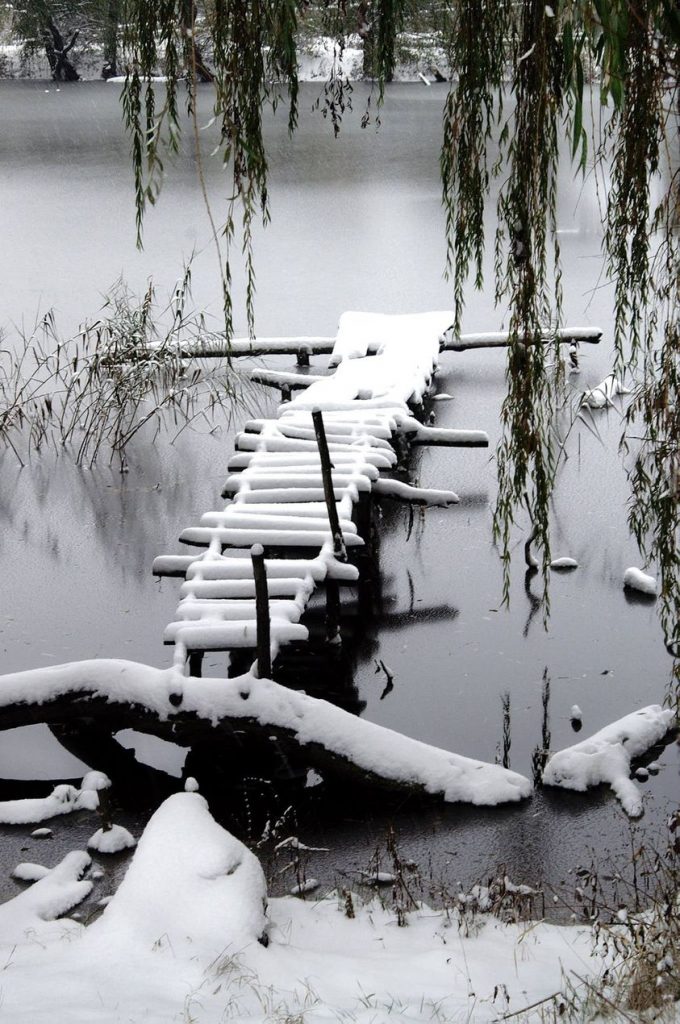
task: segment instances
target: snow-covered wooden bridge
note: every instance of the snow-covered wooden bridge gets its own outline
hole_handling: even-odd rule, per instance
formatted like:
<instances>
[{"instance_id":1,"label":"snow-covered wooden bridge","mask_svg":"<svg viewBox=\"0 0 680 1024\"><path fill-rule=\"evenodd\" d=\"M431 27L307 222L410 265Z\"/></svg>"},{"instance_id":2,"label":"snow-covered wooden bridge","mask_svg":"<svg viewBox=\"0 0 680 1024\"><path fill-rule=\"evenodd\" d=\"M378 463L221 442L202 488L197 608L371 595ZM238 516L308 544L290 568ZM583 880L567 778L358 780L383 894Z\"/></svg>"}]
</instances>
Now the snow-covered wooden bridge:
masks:
<instances>
[{"instance_id":1,"label":"snow-covered wooden bridge","mask_svg":"<svg viewBox=\"0 0 680 1024\"><path fill-rule=\"evenodd\" d=\"M311 354L329 353L329 376L254 370L253 378L278 388L286 398L274 419L252 419L237 436L222 497L229 499L223 510L205 512L199 524L186 528L179 540L206 548L199 556L161 556L154 561L154 574L186 577L175 617L165 631L165 642L175 644L175 665L184 665L189 658L192 675L198 674L203 652L256 648L258 633L256 559L225 554L226 549L264 549L269 557L264 560L269 602L269 627L272 659L283 644L307 639L308 631L300 620L317 585L325 583L329 604L337 604L337 586L360 581L362 553L370 540L368 505L372 495L438 505L457 503L454 492L416 488L385 475L398 463L396 447L412 444L487 447L489 438L483 431L441 429L424 425L415 414L429 390L442 351L508 344L505 335L474 335L452 339L450 311L398 316L349 312L342 315L336 339L271 339L233 344L232 354L296 352L303 362ZM561 341L598 340L599 331L563 331ZM218 355L225 351L214 344L189 354Z\"/></svg>"}]
</instances>

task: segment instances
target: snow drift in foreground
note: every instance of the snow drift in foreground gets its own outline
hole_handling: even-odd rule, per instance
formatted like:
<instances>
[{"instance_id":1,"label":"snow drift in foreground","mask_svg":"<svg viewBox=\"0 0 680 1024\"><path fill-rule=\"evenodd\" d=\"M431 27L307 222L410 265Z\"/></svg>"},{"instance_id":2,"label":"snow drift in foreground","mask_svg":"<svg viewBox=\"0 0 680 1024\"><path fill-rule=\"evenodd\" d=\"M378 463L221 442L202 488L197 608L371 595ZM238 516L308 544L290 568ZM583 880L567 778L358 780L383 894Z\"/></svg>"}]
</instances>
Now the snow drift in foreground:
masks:
<instances>
[{"instance_id":1,"label":"snow drift in foreground","mask_svg":"<svg viewBox=\"0 0 680 1024\"><path fill-rule=\"evenodd\" d=\"M45 919L72 905L78 893L73 887L91 885L73 880L87 862L86 854L75 854L27 891L1 908L0 951L10 966L3 974L2 1009L11 1024L141 1021L157 1024L188 1019L213 1024L227 1020L270 1022L297 1019L313 1024L332 1020L410 1022L469 1020L490 1021L561 992L572 970L582 976L606 966L591 957L591 933L587 928L539 925L509 926L491 918L478 922L467 936L455 912L437 912L423 906L408 914L408 927L398 928L394 910L353 894L354 919L345 916L345 901L334 894L315 903L289 897L272 900L265 912L265 881L257 858L214 822L201 795L183 792L168 799L150 820L123 882L97 922L86 927L69 920L48 924Z\"/></svg>"},{"instance_id":2,"label":"snow drift in foreground","mask_svg":"<svg viewBox=\"0 0 680 1024\"><path fill-rule=\"evenodd\" d=\"M490 764L442 750L354 716L334 705L250 674L228 679L186 678L177 667L161 670L130 661L97 659L0 676L0 707L18 704L41 704L73 694L83 694L147 708L163 720L171 720L178 707L169 700L181 698L181 712L192 713L216 726L221 719L249 719L264 727L279 728L294 738L302 746L321 747L339 762L352 765L378 780L413 787L450 802L464 801L479 805L494 805L508 801L518 801L529 796L533 787L526 777L495 764Z\"/></svg>"},{"instance_id":3,"label":"snow drift in foreground","mask_svg":"<svg viewBox=\"0 0 680 1024\"><path fill-rule=\"evenodd\" d=\"M674 723L674 712L656 705L651 705L626 716L602 729L590 737L555 754L549 759L543 774L543 783L578 791L582 791L602 783L608 783L620 801L625 811L632 817L638 817L643 811L642 793L630 777L631 759L641 756L665 736Z\"/></svg>"}]
</instances>

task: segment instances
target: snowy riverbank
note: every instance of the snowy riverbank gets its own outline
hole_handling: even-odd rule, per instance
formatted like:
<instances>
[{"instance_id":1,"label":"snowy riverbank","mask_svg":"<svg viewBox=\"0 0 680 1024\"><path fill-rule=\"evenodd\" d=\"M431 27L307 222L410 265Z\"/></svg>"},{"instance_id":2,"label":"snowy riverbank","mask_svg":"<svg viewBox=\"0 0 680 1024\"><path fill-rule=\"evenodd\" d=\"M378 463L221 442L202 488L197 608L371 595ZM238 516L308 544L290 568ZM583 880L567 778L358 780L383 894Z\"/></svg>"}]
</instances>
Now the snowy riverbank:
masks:
<instances>
[{"instance_id":1,"label":"snowy riverbank","mask_svg":"<svg viewBox=\"0 0 680 1024\"><path fill-rule=\"evenodd\" d=\"M452 910L436 912L423 905L405 912L406 927L399 927L398 895L366 901L355 894L331 893L318 900L274 899L267 904L264 875L256 857L214 822L201 795L181 792L165 802L150 821L122 883L98 920L89 926L58 916L76 906L90 891L87 854L75 853L0 910L0 939L8 966L3 975L3 1011L15 1024L85 1020L89 1022L197 1020L204 1024L230 1019L257 1021L366 1021L493 1020L531 1008L526 1020L571 1001L574 988L587 990L580 978L598 979L608 964L594 950L591 928L503 923L494 917Z\"/></svg>"}]
</instances>

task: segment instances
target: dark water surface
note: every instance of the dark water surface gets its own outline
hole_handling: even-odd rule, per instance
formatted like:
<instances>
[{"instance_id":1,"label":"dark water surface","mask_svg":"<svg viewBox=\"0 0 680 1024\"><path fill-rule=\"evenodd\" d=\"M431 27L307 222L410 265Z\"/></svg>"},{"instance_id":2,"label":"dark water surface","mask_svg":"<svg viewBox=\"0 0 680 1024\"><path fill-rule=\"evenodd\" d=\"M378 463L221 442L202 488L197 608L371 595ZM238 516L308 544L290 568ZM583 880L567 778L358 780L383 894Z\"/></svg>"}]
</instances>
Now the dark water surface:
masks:
<instances>
[{"instance_id":1,"label":"dark water surface","mask_svg":"<svg viewBox=\"0 0 680 1024\"><path fill-rule=\"evenodd\" d=\"M663 701L671 676L654 605L629 600L621 589L624 569L641 561L626 527L627 483L617 448L621 420L614 409L598 419L599 438L583 427L573 430L554 503L553 554L578 558L578 571L552 579L550 627L545 631L525 586L521 534L517 533L510 609L501 608L501 564L491 542L491 513L495 492L494 450L505 383L502 351L444 355L438 385L454 399L434 404L438 424L487 430L490 450L428 449L415 456L411 471L423 486L453 488L462 498L458 506L421 512L385 506L380 550L385 614L360 645L355 681L369 719L466 755L493 761L502 736L501 695L510 693L511 767L530 775L532 751L541 741L543 687L550 679L549 724L553 751L575 741L568 714L573 703L583 709L583 736L640 706ZM122 657L167 666L171 655L160 639L178 599L179 581L155 581L149 571L155 554L177 552L179 531L218 504L233 437L225 426L214 435L185 433L173 447L164 439L136 447L126 476L105 465L79 470L65 456L41 455L22 470L9 453L0 462L0 552L4 576L0 609L0 645L3 673L90 657ZM445 252L438 168L443 89L398 84L390 89L379 133L359 128L362 88L338 141L311 107L319 88L303 87L300 131L290 140L281 114L269 122L273 224L256 237L257 329L260 334L332 334L343 309L407 312L451 307L451 289L442 276ZM193 250L195 304L220 316L219 277L191 154L170 164L163 196L146 218L144 251L135 248L132 182L116 86L0 82L0 185L3 197L0 320L10 345L17 342L13 327L53 308L65 334L96 313L103 294L120 274L139 293L152 275L161 295L168 294ZM624 864L630 855L631 827L614 799L605 790L582 796L545 791L520 807L485 811L455 807L420 813L343 815L301 831L301 838L332 849L312 862L314 875L330 882L337 871L364 866L393 818L407 854L464 885L503 862L513 880L558 882L590 855ZM595 385L610 371L613 294L601 281L600 231L594 182L573 181L565 167L560 222L567 324L598 323L605 331L604 342L583 352L577 389ZM0 735L0 778L74 778L83 768L41 726ZM657 836L678 793L678 748L674 743L659 756L662 772L645 783L647 812L635 836ZM489 291L469 295L464 330L496 330L503 324ZM127 737L141 755L179 774L182 760L176 749ZM4 869L39 855L20 851L31 829L5 830ZM59 843L78 844L90 826L64 820L55 825ZM218 205L225 172L206 155L210 192ZM375 659L383 659L395 674L394 690L382 701L384 676L375 673ZM245 331L242 273L235 274L237 328ZM224 658L207 656L206 673L221 676Z\"/></svg>"}]
</instances>

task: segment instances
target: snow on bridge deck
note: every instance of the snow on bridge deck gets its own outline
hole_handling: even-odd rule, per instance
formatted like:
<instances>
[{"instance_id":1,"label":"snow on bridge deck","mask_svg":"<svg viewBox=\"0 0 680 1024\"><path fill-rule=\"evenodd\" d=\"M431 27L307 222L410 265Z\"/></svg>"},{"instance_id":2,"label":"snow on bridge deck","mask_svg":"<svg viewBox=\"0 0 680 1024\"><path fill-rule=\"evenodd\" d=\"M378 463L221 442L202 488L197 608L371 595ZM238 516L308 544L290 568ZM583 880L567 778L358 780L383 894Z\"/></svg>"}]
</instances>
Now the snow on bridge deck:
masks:
<instances>
[{"instance_id":1,"label":"snow on bridge deck","mask_svg":"<svg viewBox=\"0 0 680 1024\"><path fill-rule=\"evenodd\" d=\"M413 444L488 446L488 436L481 431L443 430L425 426L411 414L427 394L452 315L448 312L402 316L344 313L328 364L336 372L324 377L273 373L273 386L304 388L293 400L282 403L275 419L250 420L237 438L222 496L229 499L224 509L204 513L199 524L185 529L179 539L186 544L206 547L200 556L160 556L152 567L156 575L186 575L174 621L165 629L164 640L175 645L175 664L185 664L187 653L255 647L257 633L254 575L250 558L225 556L225 549L247 549L258 543L273 556L265 560L270 602L270 631L273 656L282 644L307 639L308 631L299 621L316 586L322 582L355 583L359 578L359 567L336 556L325 498L322 462L311 413L321 410L332 464L331 477L342 540L349 557L366 546L355 521L357 507L372 494L432 504L450 504L459 500L453 492L417 488L380 475L394 467L398 459L391 442L400 435ZM260 380L267 380L267 372L255 371Z\"/></svg>"}]
</instances>

